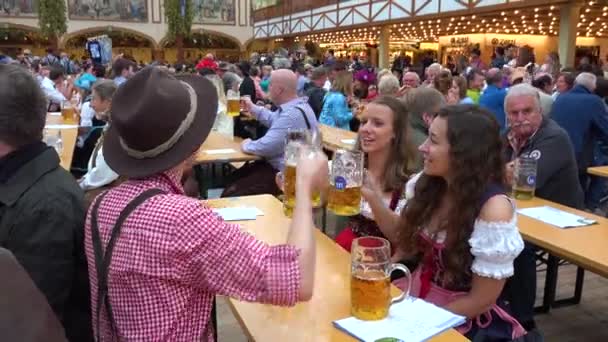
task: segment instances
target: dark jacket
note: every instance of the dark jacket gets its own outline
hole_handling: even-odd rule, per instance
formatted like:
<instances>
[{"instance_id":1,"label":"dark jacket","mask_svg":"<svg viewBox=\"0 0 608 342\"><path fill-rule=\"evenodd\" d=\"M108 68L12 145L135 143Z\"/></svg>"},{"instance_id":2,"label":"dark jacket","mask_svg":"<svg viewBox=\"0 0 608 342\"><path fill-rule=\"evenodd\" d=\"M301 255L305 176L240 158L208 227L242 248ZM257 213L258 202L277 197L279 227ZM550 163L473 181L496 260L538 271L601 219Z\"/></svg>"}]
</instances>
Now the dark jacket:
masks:
<instances>
[{"instance_id":1,"label":"dark jacket","mask_svg":"<svg viewBox=\"0 0 608 342\"><path fill-rule=\"evenodd\" d=\"M241 96L248 95L251 97L251 101L255 104L257 100L256 95L255 84L253 80L249 75L245 75L239 89L239 92Z\"/></svg>"},{"instance_id":2,"label":"dark jacket","mask_svg":"<svg viewBox=\"0 0 608 342\"><path fill-rule=\"evenodd\" d=\"M527 143L521 150L519 155L515 156L512 148L505 137L506 155L506 160L512 160L523 154L528 154L537 158L536 195L541 198L574 208L583 208L583 193L579 182L577 166L572 146L566 132L551 119L544 118L539 129L534 136L529 139Z\"/></svg>"},{"instance_id":3,"label":"dark jacket","mask_svg":"<svg viewBox=\"0 0 608 342\"><path fill-rule=\"evenodd\" d=\"M318 120L323 107L324 97L326 93L326 90L320 87L318 87L312 82L310 82L305 85L305 94L308 98L308 103L314 111L315 115Z\"/></svg>"},{"instance_id":4,"label":"dark jacket","mask_svg":"<svg viewBox=\"0 0 608 342\"><path fill-rule=\"evenodd\" d=\"M38 342L66 342L66 337L63 328L50 307L46 299L33 282L26 272L16 260L10 251L0 247L0 274L2 274L2 281L0 281L0 309L0 330L3 341Z\"/></svg>"},{"instance_id":5,"label":"dark jacket","mask_svg":"<svg viewBox=\"0 0 608 342\"><path fill-rule=\"evenodd\" d=\"M571 90L557 97L553 105L550 117L567 132L571 140L580 172L586 173L586 168L592 165L594 148L598 139L600 139L606 144L608 144L608 119L605 105L600 97L592 93L582 85L577 85Z\"/></svg>"},{"instance_id":6,"label":"dark jacket","mask_svg":"<svg viewBox=\"0 0 608 342\"><path fill-rule=\"evenodd\" d=\"M88 282L87 264L83 245L85 211L83 201L84 194L70 174L59 165L59 159L56 152L50 148L46 148L20 167L4 182L0 182L0 246L11 251L44 295L65 329L69 341L92 341L90 312L90 296Z\"/></svg>"}]
</instances>

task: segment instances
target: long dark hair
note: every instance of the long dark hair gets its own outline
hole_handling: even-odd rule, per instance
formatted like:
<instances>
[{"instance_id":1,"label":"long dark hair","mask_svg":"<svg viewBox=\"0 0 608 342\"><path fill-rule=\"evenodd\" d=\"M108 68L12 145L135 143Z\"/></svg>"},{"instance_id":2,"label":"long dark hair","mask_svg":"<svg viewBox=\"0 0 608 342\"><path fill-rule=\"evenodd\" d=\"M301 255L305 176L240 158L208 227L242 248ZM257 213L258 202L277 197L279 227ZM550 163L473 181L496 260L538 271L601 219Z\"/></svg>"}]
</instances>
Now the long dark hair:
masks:
<instances>
[{"instance_id":1,"label":"long dark hair","mask_svg":"<svg viewBox=\"0 0 608 342\"><path fill-rule=\"evenodd\" d=\"M411 139L408 117L408 110L404 102L392 96L380 96L371 103L384 106L389 108L393 114L393 119L392 123L395 137L391 144L389 156L384 169L384 184L381 184L383 191L394 191L402 188L414 166L417 151ZM358 138L356 145L356 149L360 150L360 142Z\"/></svg>"},{"instance_id":2,"label":"long dark hair","mask_svg":"<svg viewBox=\"0 0 608 342\"><path fill-rule=\"evenodd\" d=\"M502 143L499 132L500 128L494 116L485 109L469 105L456 105L442 108L437 117L447 120L447 136L450 146L449 151L450 187L443 177L433 176L423 174L416 183L414 197L402 213L402 241L404 250L420 252L416 243L419 230L428 225L446 194L453 201L444 223L440 223L439 230L445 230L447 234L443 259L445 268L444 287L453 284L464 284L471 276L470 267L472 259L468 242L480 210L480 202L483 194L489 184L503 184L504 176L504 164L502 154Z\"/></svg>"}]
</instances>

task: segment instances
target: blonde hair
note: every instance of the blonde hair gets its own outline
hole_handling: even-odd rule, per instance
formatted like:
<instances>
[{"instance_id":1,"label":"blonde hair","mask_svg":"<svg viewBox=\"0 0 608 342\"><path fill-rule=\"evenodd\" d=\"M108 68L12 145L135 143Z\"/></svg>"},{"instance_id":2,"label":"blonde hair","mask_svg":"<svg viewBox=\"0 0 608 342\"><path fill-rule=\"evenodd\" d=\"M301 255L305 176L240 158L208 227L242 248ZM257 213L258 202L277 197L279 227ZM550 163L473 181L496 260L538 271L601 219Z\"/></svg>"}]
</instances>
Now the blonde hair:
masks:
<instances>
[{"instance_id":1,"label":"blonde hair","mask_svg":"<svg viewBox=\"0 0 608 342\"><path fill-rule=\"evenodd\" d=\"M340 92L346 96L352 95L353 89L353 78L351 73L347 71L340 71L336 76L333 82L332 86L332 90L335 91Z\"/></svg>"},{"instance_id":2,"label":"blonde hair","mask_svg":"<svg viewBox=\"0 0 608 342\"><path fill-rule=\"evenodd\" d=\"M391 72L391 71L385 68L385 69L380 70L377 75L377 79L380 80L385 76L393 74Z\"/></svg>"}]
</instances>

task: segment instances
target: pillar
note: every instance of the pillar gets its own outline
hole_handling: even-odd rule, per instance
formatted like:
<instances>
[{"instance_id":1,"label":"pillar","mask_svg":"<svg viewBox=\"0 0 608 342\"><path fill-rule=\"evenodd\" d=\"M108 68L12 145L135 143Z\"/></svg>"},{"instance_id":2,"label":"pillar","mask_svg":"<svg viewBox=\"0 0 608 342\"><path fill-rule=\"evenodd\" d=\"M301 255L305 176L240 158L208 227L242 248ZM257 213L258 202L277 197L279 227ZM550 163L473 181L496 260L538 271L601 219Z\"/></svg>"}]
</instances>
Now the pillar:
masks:
<instances>
[{"instance_id":1,"label":"pillar","mask_svg":"<svg viewBox=\"0 0 608 342\"><path fill-rule=\"evenodd\" d=\"M267 51L270 53L274 52L276 47L275 44L275 39L273 38L269 38L267 42Z\"/></svg>"},{"instance_id":2,"label":"pillar","mask_svg":"<svg viewBox=\"0 0 608 342\"><path fill-rule=\"evenodd\" d=\"M560 58L560 63L562 67L574 67L577 32L577 26L579 22L580 14L580 10L582 6L581 2L574 0L561 6L560 11L560 18L559 37L558 50Z\"/></svg>"},{"instance_id":3,"label":"pillar","mask_svg":"<svg viewBox=\"0 0 608 342\"><path fill-rule=\"evenodd\" d=\"M390 37L390 26L383 26L380 31L379 40L378 50L379 54L379 63L378 65L381 70L385 68L389 69L390 67Z\"/></svg>"}]
</instances>

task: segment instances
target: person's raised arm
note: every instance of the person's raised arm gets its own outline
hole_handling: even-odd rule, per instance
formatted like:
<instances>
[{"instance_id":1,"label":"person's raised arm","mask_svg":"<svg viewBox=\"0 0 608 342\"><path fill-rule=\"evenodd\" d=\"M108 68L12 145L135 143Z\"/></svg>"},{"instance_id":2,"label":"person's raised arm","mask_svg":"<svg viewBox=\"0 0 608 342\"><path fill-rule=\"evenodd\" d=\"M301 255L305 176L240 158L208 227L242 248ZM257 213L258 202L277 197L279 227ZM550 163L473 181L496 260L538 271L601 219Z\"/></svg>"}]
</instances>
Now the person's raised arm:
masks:
<instances>
[{"instance_id":1,"label":"person's raised arm","mask_svg":"<svg viewBox=\"0 0 608 342\"><path fill-rule=\"evenodd\" d=\"M327 159L324 153L319 151L313 152L303 149L297 166L296 179L296 203L290 228L287 243L296 247L299 251L298 259L301 277L300 296L300 300L306 300L310 299L314 285L314 280L316 252L314 234L315 228L312 216L312 194L315 189L319 189L327 183L328 167Z\"/></svg>"}]
</instances>

